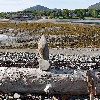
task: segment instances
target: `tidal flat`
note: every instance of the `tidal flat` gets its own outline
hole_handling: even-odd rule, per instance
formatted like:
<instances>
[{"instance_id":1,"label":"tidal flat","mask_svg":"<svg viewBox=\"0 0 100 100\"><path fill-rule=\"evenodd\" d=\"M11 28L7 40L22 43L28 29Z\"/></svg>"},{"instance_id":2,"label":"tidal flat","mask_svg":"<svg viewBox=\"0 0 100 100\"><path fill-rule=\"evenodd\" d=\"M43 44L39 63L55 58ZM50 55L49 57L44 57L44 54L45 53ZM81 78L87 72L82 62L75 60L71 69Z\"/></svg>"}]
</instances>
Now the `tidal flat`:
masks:
<instances>
[{"instance_id":1,"label":"tidal flat","mask_svg":"<svg viewBox=\"0 0 100 100\"><path fill-rule=\"evenodd\" d=\"M3 36L2 39L0 37L0 48L3 49L24 49L28 48L33 49L37 49L38 45L37 45L40 38L42 34L44 34L47 40L47 41L49 48L100 48L100 26L98 25L77 24L72 23L68 23L64 24L60 23L42 22L36 23L38 22L18 22L20 23L14 22L9 22L5 23L0 23L0 34L4 35L8 36L7 37L3 39Z\"/></svg>"}]
</instances>

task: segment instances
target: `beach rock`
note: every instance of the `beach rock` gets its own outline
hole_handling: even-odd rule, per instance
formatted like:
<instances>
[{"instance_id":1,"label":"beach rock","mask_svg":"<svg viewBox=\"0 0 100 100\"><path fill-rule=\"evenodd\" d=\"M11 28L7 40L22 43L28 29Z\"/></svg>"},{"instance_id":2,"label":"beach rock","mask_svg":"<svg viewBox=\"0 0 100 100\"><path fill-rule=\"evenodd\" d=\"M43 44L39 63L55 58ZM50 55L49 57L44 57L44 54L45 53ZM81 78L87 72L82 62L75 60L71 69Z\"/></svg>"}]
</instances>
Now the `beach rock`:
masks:
<instances>
[{"instance_id":1,"label":"beach rock","mask_svg":"<svg viewBox=\"0 0 100 100\"><path fill-rule=\"evenodd\" d=\"M13 96L11 96L7 97L11 100L13 100Z\"/></svg>"},{"instance_id":2,"label":"beach rock","mask_svg":"<svg viewBox=\"0 0 100 100\"><path fill-rule=\"evenodd\" d=\"M20 98L20 95L17 93L15 93L14 96L15 99Z\"/></svg>"},{"instance_id":3,"label":"beach rock","mask_svg":"<svg viewBox=\"0 0 100 100\"><path fill-rule=\"evenodd\" d=\"M40 59L39 62L39 66L40 70L49 70L50 65L49 61L42 59Z\"/></svg>"},{"instance_id":4,"label":"beach rock","mask_svg":"<svg viewBox=\"0 0 100 100\"><path fill-rule=\"evenodd\" d=\"M42 59L47 60L49 59L49 52L48 45L46 41L46 39L44 35L42 35L40 40L38 44L38 48L39 54Z\"/></svg>"}]
</instances>

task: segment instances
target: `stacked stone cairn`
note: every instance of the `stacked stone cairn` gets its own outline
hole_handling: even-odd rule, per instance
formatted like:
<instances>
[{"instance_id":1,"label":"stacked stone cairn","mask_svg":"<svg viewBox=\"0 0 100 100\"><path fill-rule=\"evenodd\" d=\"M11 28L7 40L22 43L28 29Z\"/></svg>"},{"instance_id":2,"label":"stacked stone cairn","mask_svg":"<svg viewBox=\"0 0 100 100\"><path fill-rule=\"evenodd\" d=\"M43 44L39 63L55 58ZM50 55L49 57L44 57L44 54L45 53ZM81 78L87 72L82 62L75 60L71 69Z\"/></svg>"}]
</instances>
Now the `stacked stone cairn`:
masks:
<instances>
[{"instance_id":1,"label":"stacked stone cairn","mask_svg":"<svg viewBox=\"0 0 100 100\"><path fill-rule=\"evenodd\" d=\"M41 58L39 60L39 68L42 70L48 70L50 66L50 64L48 60L49 60L49 52L48 45L46 41L46 39L44 35L42 35L40 40L38 44L38 48L39 54Z\"/></svg>"}]
</instances>

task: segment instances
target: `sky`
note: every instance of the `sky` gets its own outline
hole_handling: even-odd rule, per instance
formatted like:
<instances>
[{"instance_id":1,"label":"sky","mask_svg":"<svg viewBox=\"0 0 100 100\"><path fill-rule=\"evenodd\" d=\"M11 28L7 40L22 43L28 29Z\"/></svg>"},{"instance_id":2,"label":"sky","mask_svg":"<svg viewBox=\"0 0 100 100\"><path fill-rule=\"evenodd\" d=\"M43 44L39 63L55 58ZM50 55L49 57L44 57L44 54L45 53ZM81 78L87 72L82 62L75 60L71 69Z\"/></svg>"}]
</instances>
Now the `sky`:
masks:
<instances>
[{"instance_id":1,"label":"sky","mask_svg":"<svg viewBox=\"0 0 100 100\"><path fill-rule=\"evenodd\" d=\"M12 12L21 11L27 8L33 7L34 6L39 5L47 7L51 9L55 8L62 9L70 9L68 10L72 9L70 10L79 9L87 9L89 6L100 2L100 0L0 0L0 12Z\"/></svg>"}]
</instances>

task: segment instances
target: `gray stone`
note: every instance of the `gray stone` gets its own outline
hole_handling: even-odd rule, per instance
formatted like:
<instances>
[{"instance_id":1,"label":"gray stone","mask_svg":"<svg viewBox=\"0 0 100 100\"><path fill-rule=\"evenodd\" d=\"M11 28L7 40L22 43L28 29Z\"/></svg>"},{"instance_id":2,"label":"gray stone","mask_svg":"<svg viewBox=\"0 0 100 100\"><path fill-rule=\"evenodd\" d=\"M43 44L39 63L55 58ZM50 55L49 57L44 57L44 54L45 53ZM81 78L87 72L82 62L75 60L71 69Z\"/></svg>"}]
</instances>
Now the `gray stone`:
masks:
<instances>
[{"instance_id":1,"label":"gray stone","mask_svg":"<svg viewBox=\"0 0 100 100\"><path fill-rule=\"evenodd\" d=\"M49 70L50 65L49 61L42 59L40 59L39 62L39 66L40 70Z\"/></svg>"},{"instance_id":2,"label":"gray stone","mask_svg":"<svg viewBox=\"0 0 100 100\"><path fill-rule=\"evenodd\" d=\"M38 50L41 58L45 60L48 60L49 58L49 52L48 45L46 41L46 39L44 35L42 35L40 40L38 44Z\"/></svg>"}]
</instances>

